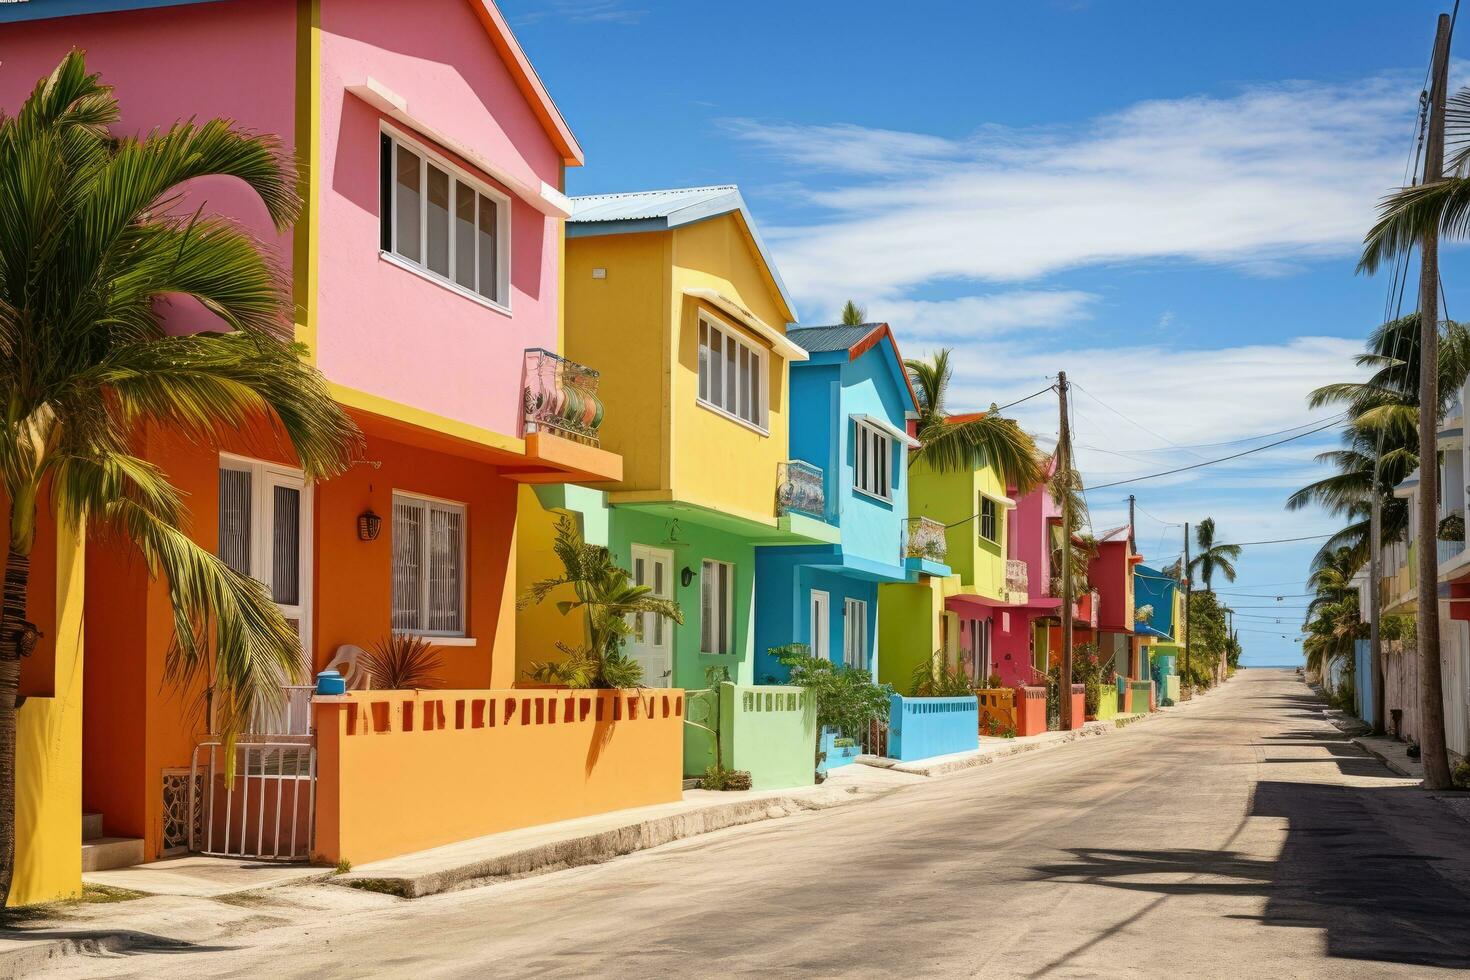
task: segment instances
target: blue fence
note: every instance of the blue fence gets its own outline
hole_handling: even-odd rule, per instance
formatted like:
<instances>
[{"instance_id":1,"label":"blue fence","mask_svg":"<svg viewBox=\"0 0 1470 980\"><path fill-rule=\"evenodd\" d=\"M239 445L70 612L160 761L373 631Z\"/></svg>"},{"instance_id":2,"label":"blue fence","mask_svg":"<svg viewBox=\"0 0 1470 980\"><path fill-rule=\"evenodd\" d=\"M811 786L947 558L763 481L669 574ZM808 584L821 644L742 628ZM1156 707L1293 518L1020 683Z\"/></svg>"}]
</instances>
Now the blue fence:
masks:
<instances>
[{"instance_id":1,"label":"blue fence","mask_svg":"<svg viewBox=\"0 0 1470 980\"><path fill-rule=\"evenodd\" d=\"M1374 718L1373 687L1373 671L1370 642L1366 639L1355 640L1355 679L1358 717L1372 725Z\"/></svg>"},{"instance_id":2,"label":"blue fence","mask_svg":"<svg viewBox=\"0 0 1470 980\"><path fill-rule=\"evenodd\" d=\"M978 749L978 702L975 696L944 698L908 698L894 694L891 699L890 725L887 756L903 761L907 761Z\"/></svg>"},{"instance_id":3,"label":"blue fence","mask_svg":"<svg viewBox=\"0 0 1470 980\"><path fill-rule=\"evenodd\" d=\"M818 736L819 749L823 754L822 760L817 767L817 772L824 772L850 764L862 753L862 748L857 739L841 737L837 730L828 728L821 731Z\"/></svg>"}]
</instances>

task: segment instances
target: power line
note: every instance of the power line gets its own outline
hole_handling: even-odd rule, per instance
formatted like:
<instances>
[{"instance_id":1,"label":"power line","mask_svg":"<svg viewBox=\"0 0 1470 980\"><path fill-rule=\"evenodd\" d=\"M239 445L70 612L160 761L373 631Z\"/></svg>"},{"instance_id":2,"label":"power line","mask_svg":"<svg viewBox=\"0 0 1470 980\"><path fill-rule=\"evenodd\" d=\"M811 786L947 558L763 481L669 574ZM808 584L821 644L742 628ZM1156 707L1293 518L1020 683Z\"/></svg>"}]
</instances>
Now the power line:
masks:
<instances>
[{"instance_id":1,"label":"power line","mask_svg":"<svg viewBox=\"0 0 1470 980\"><path fill-rule=\"evenodd\" d=\"M1335 531L1326 533L1289 538L1257 541L1237 542L1224 546L1242 547L1295 542L1332 537L1341 532Z\"/></svg>"},{"instance_id":2,"label":"power line","mask_svg":"<svg viewBox=\"0 0 1470 980\"><path fill-rule=\"evenodd\" d=\"M1075 382L1071 386L1081 391L1104 408L1143 431L1157 438L1175 448L1197 456L1198 455L1179 445L1161 434L1152 430L1114 408Z\"/></svg>"},{"instance_id":3,"label":"power line","mask_svg":"<svg viewBox=\"0 0 1470 980\"><path fill-rule=\"evenodd\" d=\"M996 413L1015 406L1047 393L1055 391L1054 385L1042 389L1032 394L1007 404L990 410L991 413Z\"/></svg>"},{"instance_id":4,"label":"power line","mask_svg":"<svg viewBox=\"0 0 1470 980\"><path fill-rule=\"evenodd\" d=\"M1275 447L1323 431L1340 423L1345 413L1340 413L1332 421L1313 429L1257 447L1234 454L1160 472L1094 486L1088 489L1093 492L1103 489L1135 483L1188 471L1236 459Z\"/></svg>"}]
</instances>

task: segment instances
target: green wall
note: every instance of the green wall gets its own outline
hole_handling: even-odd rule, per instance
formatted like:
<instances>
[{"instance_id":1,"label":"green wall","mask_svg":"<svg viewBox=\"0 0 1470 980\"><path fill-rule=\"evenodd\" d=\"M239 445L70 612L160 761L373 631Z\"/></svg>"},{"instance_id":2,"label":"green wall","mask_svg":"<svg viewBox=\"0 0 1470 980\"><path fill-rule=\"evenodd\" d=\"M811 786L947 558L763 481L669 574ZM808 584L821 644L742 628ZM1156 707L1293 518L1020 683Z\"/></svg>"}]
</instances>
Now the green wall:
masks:
<instances>
[{"instance_id":1,"label":"green wall","mask_svg":"<svg viewBox=\"0 0 1470 980\"><path fill-rule=\"evenodd\" d=\"M719 724L723 762L727 769L750 771L754 789L770 789L812 785L815 781L817 729L814 700L801 688L792 686L754 686L723 683L719 691ZM713 737L708 732L686 725L691 737L686 740L685 773L690 776L701 775L714 759ZM707 691L690 698L691 720L709 719L713 693Z\"/></svg>"}]
</instances>

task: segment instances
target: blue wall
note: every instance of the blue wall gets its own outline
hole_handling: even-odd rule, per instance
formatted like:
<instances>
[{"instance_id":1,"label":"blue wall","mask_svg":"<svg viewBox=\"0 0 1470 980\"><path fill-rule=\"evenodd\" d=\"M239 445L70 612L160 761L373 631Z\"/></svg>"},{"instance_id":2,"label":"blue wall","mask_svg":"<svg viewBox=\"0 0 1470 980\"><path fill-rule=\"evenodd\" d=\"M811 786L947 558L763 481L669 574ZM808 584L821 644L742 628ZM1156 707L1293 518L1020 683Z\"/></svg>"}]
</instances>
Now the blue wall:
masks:
<instances>
[{"instance_id":1,"label":"blue wall","mask_svg":"<svg viewBox=\"0 0 1470 980\"><path fill-rule=\"evenodd\" d=\"M908 698L893 694L891 701L890 726L888 741L888 757L908 761L978 749L978 700L975 696L948 698Z\"/></svg>"},{"instance_id":2,"label":"blue wall","mask_svg":"<svg viewBox=\"0 0 1470 980\"><path fill-rule=\"evenodd\" d=\"M1164 634L1173 635L1172 615L1177 584L1158 570L1139 564L1134 571L1134 592L1135 610L1145 605L1153 605L1154 614L1148 625ZM1130 610L1129 615L1131 620L1134 610Z\"/></svg>"},{"instance_id":3,"label":"blue wall","mask_svg":"<svg viewBox=\"0 0 1470 980\"><path fill-rule=\"evenodd\" d=\"M829 620L827 624L830 660L843 663L844 616L845 598L865 600L868 604L868 639L869 661L875 677L879 652L877 648L877 582L819 564L840 561L840 551L831 547L795 548L766 547L757 549L756 586L755 679L757 683L784 683L790 672L767 653L770 648L794 642L813 644L810 617L812 590L825 591L829 596Z\"/></svg>"},{"instance_id":4,"label":"blue wall","mask_svg":"<svg viewBox=\"0 0 1470 980\"><path fill-rule=\"evenodd\" d=\"M1368 639L1355 640L1355 682L1359 718L1372 725L1374 718L1373 685L1373 670L1371 654L1371 645Z\"/></svg>"}]
</instances>

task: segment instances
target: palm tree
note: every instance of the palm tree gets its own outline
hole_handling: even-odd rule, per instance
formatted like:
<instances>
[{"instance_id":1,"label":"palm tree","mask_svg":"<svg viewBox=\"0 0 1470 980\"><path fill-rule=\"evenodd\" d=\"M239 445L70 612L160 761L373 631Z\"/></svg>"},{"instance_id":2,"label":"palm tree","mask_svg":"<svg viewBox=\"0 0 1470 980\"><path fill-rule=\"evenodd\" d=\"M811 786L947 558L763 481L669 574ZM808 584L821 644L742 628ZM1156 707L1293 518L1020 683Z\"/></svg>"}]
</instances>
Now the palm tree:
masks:
<instances>
[{"instance_id":1,"label":"palm tree","mask_svg":"<svg viewBox=\"0 0 1470 980\"><path fill-rule=\"evenodd\" d=\"M1033 440L1014 420L1000 416L994 406L988 412L952 417L946 412L945 397L952 378L949 349L940 349L928 360L906 359L905 365L910 374L919 406L919 415L916 430L921 445L910 457L910 466L921 461L937 472L953 472L973 469L987 464L995 468L1002 479L1022 494L1041 484L1043 478L1040 455Z\"/></svg>"},{"instance_id":2,"label":"palm tree","mask_svg":"<svg viewBox=\"0 0 1470 980\"><path fill-rule=\"evenodd\" d=\"M1215 543L1216 528L1213 518L1205 518L1196 527L1196 542L1200 552L1190 560L1189 567L1191 575L1198 569L1207 592L1212 592L1212 579L1217 570L1229 583L1236 580L1234 561L1238 559L1242 550L1239 545Z\"/></svg>"},{"instance_id":3,"label":"palm tree","mask_svg":"<svg viewBox=\"0 0 1470 980\"><path fill-rule=\"evenodd\" d=\"M846 303L841 313L840 322L844 325L860 325L867 322L867 313L866 309L857 305L853 300L849 299Z\"/></svg>"},{"instance_id":4,"label":"palm tree","mask_svg":"<svg viewBox=\"0 0 1470 980\"><path fill-rule=\"evenodd\" d=\"M291 341L288 295L255 239L225 220L180 210L180 184L207 175L233 176L254 191L279 229L297 214L296 176L273 140L242 133L224 121L179 124L141 139L109 135L120 114L111 90L86 70L83 54L73 51L36 87L15 116L0 116L0 357L4 412L0 425L0 473L10 510L0 634L0 905L10 887L14 858L15 705L20 658L35 642L36 628L24 619L38 508L48 487L59 524L80 533L84 525L135 545L150 570L166 579L175 625L165 676L180 685L207 673L218 724L229 742L257 708L280 700L279 677L299 678L299 641L260 582L235 571L188 535L184 498L157 466L130 453L130 441L145 424L174 428L197 442L213 443L225 433L266 423L290 442L308 479L331 477L361 455L362 436ZM191 296L229 332L170 336L160 319L160 300Z\"/></svg>"},{"instance_id":5,"label":"palm tree","mask_svg":"<svg viewBox=\"0 0 1470 980\"><path fill-rule=\"evenodd\" d=\"M1307 584L1315 593L1306 610L1306 618L1308 622L1324 608L1341 602L1351 596L1356 596L1359 590L1352 580L1362 565L1353 548L1344 546L1336 549L1320 567L1314 569Z\"/></svg>"},{"instance_id":6,"label":"palm tree","mask_svg":"<svg viewBox=\"0 0 1470 980\"><path fill-rule=\"evenodd\" d=\"M624 641L644 628L645 613L683 624L682 612L676 602L655 596L649 586L632 584L629 573L615 564L607 547L584 543L571 517L563 516L558 523L552 549L563 565L563 575L533 583L518 600L518 609L542 602L558 590L569 586L576 598L559 601L556 605L563 616L580 610L584 617L586 643L576 648L559 641L556 645L566 659L533 664L529 673L533 679L576 687L641 687L641 666L621 653Z\"/></svg>"}]
</instances>

